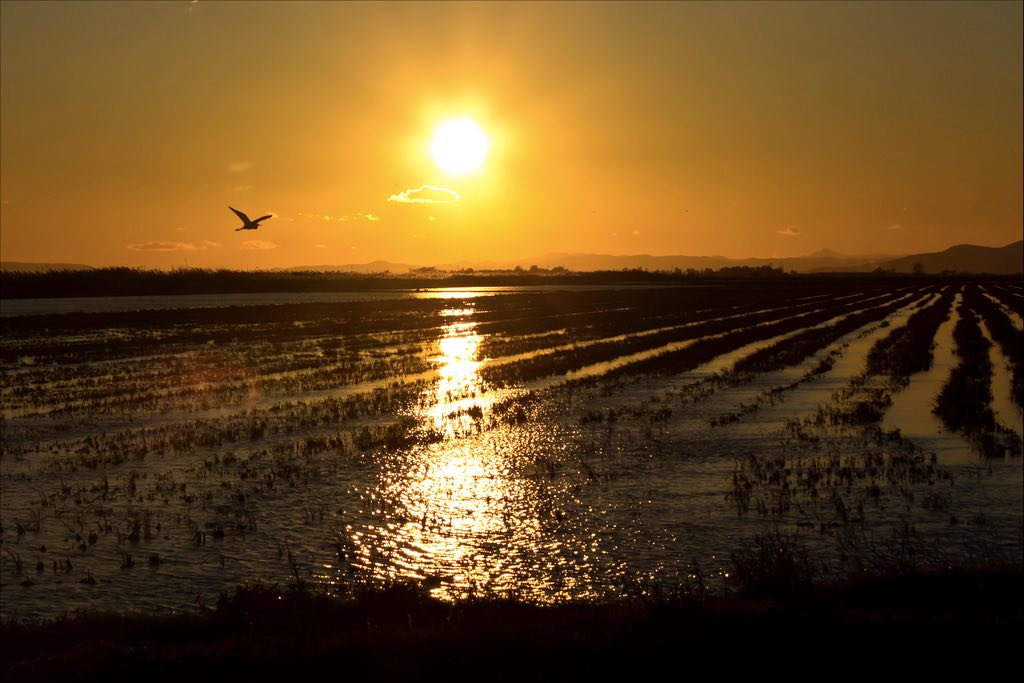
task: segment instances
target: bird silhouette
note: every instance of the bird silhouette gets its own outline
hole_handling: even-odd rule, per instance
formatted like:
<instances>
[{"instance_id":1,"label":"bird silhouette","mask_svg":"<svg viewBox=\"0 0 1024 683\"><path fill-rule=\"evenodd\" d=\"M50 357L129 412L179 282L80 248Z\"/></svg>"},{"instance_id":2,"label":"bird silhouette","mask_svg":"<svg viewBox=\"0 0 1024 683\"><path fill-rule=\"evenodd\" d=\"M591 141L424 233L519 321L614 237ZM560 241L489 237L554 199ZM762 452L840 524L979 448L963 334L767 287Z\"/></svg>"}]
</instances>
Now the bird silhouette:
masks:
<instances>
[{"instance_id":1,"label":"bird silhouette","mask_svg":"<svg viewBox=\"0 0 1024 683\"><path fill-rule=\"evenodd\" d=\"M254 230L260 227L258 223L274 216L270 214L261 217L251 221L246 214L229 206L229 209L235 213L243 222L243 226L234 231L247 230Z\"/></svg>"}]
</instances>

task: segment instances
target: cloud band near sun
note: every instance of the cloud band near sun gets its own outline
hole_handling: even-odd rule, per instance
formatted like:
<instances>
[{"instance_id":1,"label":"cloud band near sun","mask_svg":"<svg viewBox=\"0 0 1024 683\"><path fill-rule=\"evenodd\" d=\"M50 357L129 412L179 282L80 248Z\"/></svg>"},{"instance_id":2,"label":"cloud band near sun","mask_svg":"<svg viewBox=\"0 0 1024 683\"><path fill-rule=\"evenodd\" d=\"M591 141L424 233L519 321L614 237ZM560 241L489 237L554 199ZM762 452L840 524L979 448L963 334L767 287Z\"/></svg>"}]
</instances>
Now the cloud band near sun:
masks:
<instances>
[{"instance_id":1,"label":"cloud band near sun","mask_svg":"<svg viewBox=\"0 0 1024 683\"><path fill-rule=\"evenodd\" d=\"M381 221L381 217L370 212L356 212L355 214L335 216L329 214L311 213L302 214L301 212L297 215L327 222L335 221L340 222L346 222L364 220L371 222L377 222Z\"/></svg>"},{"instance_id":2,"label":"cloud band near sun","mask_svg":"<svg viewBox=\"0 0 1024 683\"><path fill-rule=\"evenodd\" d=\"M213 248L222 247L221 243L215 242L208 240L203 240L199 245L189 242L151 241L127 245L127 249L134 251L154 251L158 252L181 251L195 251Z\"/></svg>"},{"instance_id":3,"label":"cloud band near sun","mask_svg":"<svg viewBox=\"0 0 1024 683\"><path fill-rule=\"evenodd\" d=\"M262 251L280 248L279 244L270 241L260 240L247 240L242 242L238 249L243 250Z\"/></svg>"},{"instance_id":4,"label":"cloud band near sun","mask_svg":"<svg viewBox=\"0 0 1024 683\"><path fill-rule=\"evenodd\" d=\"M393 194L388 198L388 202L429 204L452 203L459 201L462 197L458 193L451 189L429 185L423 185L418 188L406 190L399 194Z\"/></svg>"},{"instance_id":5,"label":"cloud band near sun","mask_svg":"<svg viewBox=\"0 0 1024 683\"><path fill-rule=\"evenodd\" d=\"M787 236L797 236L801 234L798 230L796 230L791 226L787 226L786 228L775 230L776 234Z\"/></svg>"}]
</instances>

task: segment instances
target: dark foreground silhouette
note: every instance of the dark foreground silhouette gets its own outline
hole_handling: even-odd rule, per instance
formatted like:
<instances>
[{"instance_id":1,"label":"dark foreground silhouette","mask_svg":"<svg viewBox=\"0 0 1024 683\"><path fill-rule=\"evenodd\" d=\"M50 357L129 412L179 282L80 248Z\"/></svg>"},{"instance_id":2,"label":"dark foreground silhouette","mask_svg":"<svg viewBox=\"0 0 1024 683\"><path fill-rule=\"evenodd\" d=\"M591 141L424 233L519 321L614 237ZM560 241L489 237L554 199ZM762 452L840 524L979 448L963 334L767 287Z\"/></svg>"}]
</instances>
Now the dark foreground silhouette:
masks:
<instances>
[{"instance_id":1,"label":"dark foreground silhouette","mask_svg":"<svg viewBox=\"0 0 1024 683\"><path fill-rule=\"evenodd\" d=\"M773 591L704 600L697 594L670 597L649 595L621 603L539 606L499 598L449 604L434 599L416 585L358 590L341 599L307 591L259 587L241 589L220 599L216 608L177 616L91 614L39 625L4 624L0 629L0 670L3 680L167 680L228 675L237 680L314 674L387 680L415 677L455 679L516 675L552 676L653 675L669 666L674 675L712 669L728 674L777 668L809 674L811 665L827 667L818 674L898 668L924 672L965 664L988 671L1013 660L1022 621L1022 571L1019 567L877 578L831 586L775 585Z\"/></svg>"}]
</instances>

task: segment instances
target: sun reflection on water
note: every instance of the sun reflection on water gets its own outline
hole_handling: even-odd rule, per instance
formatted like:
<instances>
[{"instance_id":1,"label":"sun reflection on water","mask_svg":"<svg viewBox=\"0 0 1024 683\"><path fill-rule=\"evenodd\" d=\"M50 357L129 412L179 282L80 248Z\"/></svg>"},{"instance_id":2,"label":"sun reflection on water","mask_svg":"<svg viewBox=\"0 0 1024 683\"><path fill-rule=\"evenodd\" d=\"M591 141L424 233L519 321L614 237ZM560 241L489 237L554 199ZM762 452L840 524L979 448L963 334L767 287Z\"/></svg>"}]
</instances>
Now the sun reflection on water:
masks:
<instances>
[{"instance_id":1,"label":"sun reflection on water","mask_svg":"<svg viewBox=\"0 0 1024 683\"><path fill-rule=\"evenodd\" d=\"M447 309L440 314L445 317L460 318L444 326L443 336L438 340L438 355L432 359L437 363L438 383L421 400L421 419L428 428L448 438L472 432L477 420L481 420L492 402L488 397L478 371L482 363L477 357L482 337L476 331L476 323L465 319L474 313L474 309Z\"/></svg>"},{"instance_id":2,"label":"sun reflection on water","mask_svg":"<svg viewBox=\"0 0 1024 683\"><path fill-rule=\"evenodd\" d=\"M397 477L390 482L386 492L402 503L406 521L391 531L393 573L400 575L435 581L434 593L453 597L481 589L511 588L520 578L506 552L539 532L539 521L520 510L526 491L515 484L500 454L484 454L469 446L435 444L405 477Z\"/></svg>"},{"instance_id":3,"label":"sun reflection on water","mask_svg":"<svg viewBox=\"0 0 1024 683\"><path fill-rule=\"evenodd\" d=\"M551 529L562 518L555 501L561 494L550 480L536 476L538 467L527 453L535 450L538 434L524 426L481 428L489 420L496 393L486 386L478 372L484 361L478 355L484 337L478 332L471 303L464 301L439 313L445 323L436 345L437 382L422 395L414 414L427 438L409 449L386 454L376 486L362 498L373 512L374 523L350 533L356 567L376 580L419 580L437 596L451 599L473 594L513 592L551 597L561 590L570 590L592 554L590 547L578 552L573 568L563 567L566 539Z\"/></svg>"}]
</instances>

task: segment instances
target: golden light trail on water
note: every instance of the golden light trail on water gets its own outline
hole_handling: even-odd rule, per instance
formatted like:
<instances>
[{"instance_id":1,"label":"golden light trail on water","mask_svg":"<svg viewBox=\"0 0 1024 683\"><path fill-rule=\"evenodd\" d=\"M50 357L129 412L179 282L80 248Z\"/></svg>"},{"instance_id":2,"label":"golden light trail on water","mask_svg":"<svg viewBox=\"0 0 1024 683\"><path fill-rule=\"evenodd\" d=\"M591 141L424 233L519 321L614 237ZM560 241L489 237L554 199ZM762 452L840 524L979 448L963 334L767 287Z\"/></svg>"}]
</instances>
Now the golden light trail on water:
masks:
<instances>
[{"instance_id":1,"label":"golden light trail on water","mask_svg":"<svg viewBox=\"0 0 1024 683\"><path fill-rule=\"evenodd\" d=\"M488 418L495 394L488 393L479 372L482 362L479 356L483 337L477 330L474 307L465 303L439 313L444 323L436 345L437 382L425 392L416 411L420 428L431 438L396 456L393 466L384 469L373 503L386 511L375 528L353 535L358 563L377 580L419 580L440 598L454 598L481 591L505 590L524 581L518 554L539 542L544 526L536 511L538 495L534 485L516 474L510 450L498 446L493 431L481 431L478 425Z\"/></svg>"},{"instance_id":2,"label":"golden light trail on water","mask_svg":"<svg viewBox=\"0 0 1024 683\"><path fill-rule=\"evenodd\" d=\"M412 413L423 439L414 445L388 452L376 464L380 471L376 484L364 490L361 499L373 521L368 525L347 526L342 543L352 549L351 569L369 580L382 583L415 581L439 598L448 600L483 595L529 594L534 599L545 601L578 594L600 551L596 535L574 540L559 532L569 523L561 514L561 501L573 485L569 479L553 481L550 451L561 446L522 423L504 426L491 419L495 403L518 393L514 390L488 388L479 371L488 359L480 357L485 335L479 331L473 299L479 292L447 291L423 294L429 298L452 299L451 306L439 312L440 333L429 353L436 367L436 382L424 391Z\"/></svg>"}]
</instances>

